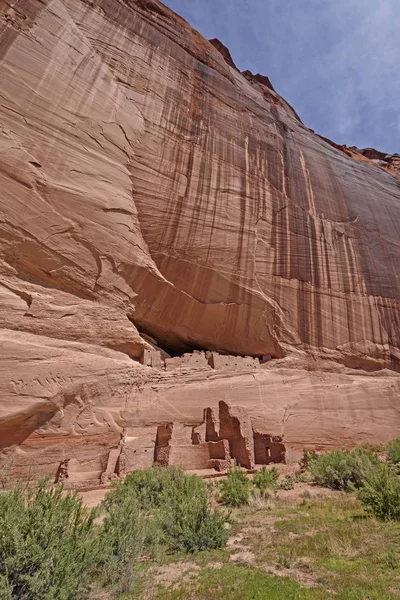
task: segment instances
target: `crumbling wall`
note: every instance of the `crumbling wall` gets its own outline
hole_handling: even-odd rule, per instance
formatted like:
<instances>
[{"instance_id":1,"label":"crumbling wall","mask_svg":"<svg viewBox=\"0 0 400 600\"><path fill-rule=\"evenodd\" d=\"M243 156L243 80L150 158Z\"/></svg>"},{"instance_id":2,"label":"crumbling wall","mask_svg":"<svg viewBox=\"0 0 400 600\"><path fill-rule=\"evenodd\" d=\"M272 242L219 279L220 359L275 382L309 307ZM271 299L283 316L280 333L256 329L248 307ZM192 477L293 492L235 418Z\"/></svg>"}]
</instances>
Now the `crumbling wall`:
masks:
<instances>
[{"instance_id":1,"label":"crumbling wall","mask_svg":"<svg viewBox=\"0 0 400 600\"><path fill-rule=\"evenodd\" d=\"M255 464L263 464L280 463L285 462L286 454L286 449L281 436L272 436L268 434L263 434L256 431L254 433L254 448Z\"/></svg>"},{"instance_id":2,"label":"crumbling wall","mask_svg":"<svg viewBox=\"0 0 400 600\"><path fill-rule=\"evenodd\" d=\"M203 420L201 424L193 428L192 439L192 443L197 444L203 442L215 442L219 440L219 436L218 432L219 428L219 420L215 414L215 411L211 408L206 408L203 413Z\"/></svg>"},{"instance_id":3,"label":"crumbling wall","mask_svg":"<svg viewBox=\"0 0 400 600\"><path fill-rule=\"evenodd\" d=\"M59 470L59 477L57 478L57 482L62 482L66 488L72 487L77 488L96 487L100 485L101 475L105 464L103 465L95 464L98 462L88 461L82 462L75 458L64 460L62 463ZM102 460L106 459L103 455Z\"/></svg>"},{"instance_id":4,"label":"crumbling wall","mask_svg":"<svg viewBox=\"0 0 400 600\"><path fill-rule=\"evenodd\" d=\"M144 349L141 354L140 361L143 365L161 370L164 366L164 361L159 350L153 349Z\"/></svg>"},{"instance_id":5,"label":"crumbling wall","mask_svg":"<svg viewBox=\"0 0 400 600\"><path fill-rule=\"evenodd\" d=\"M193 353L186 353L182 356L178 357L167 358L165 361L165 367L167 371L184 368L195 369L202 369L209 368L208 360L204 351L200 351L194 350Z\"/></svg>"},{"instance_id":6,"label":"crumbling wall","mask_svg":"<svg viewBox=\"0 0 400 600\"><path fill-rule=\"evenodd\" d=\"M204 414L205 418L206 432L206 441L212 442L219 440L219 417L216 416L215 411L211 408L206 408Z\"/></svg>"},{"instance_id":7,"label":"crumbling wall","mask_svg":"<svg viewBox=\"0 0 400 600\"><path fill-rule=\"evenodd\" d=\"M192 432L192 444L196 445L199 444L204 443L206 440L206 424L204 420L199 426L193 427Z\"/></svg>"},{"instance_id":8,"label":"crumbling wall","mask_svg":"<svg viewBox=\"0 0 400 600\"><path fill-rule=\"evenodd\" d=\"M220 421L219 438L228 440L230 448L230 456L238 462L243 468L252 469L254 466L254 448L252 424L246 410L240 407L231 407L222 400L219 404L219 417Z\"/></svg>"},{"instance_id":9,"label":"crumbling wall","mask_svg":"<svg viewBox=\"0 0 400 600\"><path fill-rule=\"evenodd\" d=\"M187 470L202 470L212 468L210 465L210 456L209 445L206 443L195 445L171 446L169 456L169 465L178 465Z\"/></svg>"},{"instance_id":10,"label":"crumbling wall","mask_svg":"<svg viewBox=\"0 0 400 600\"><path fill-rule=\"evenodd\" d=\"M215 459L227 460L230 459L230 448L228 440L224 439L225 440L220 440L216 442L208 442L210 455L210 458Z\"/></svg>"},{"instance_id":11,"label":"crumbling wall","mask_svg":"<svg viewBox=\"0 0 400 600\"><path fill-rule=\"evenodd\" d=\"M155 461L161 466L168 466L169 462L170 442L172 434L173 426L173 422L168 424L160 425L157 429L156 441L155 452Z\"/></svg>"},{"instance_id":12,"label":"crumbling wall","mask_svg":"<svg viewBox=\"0 0 400 600\"><path fill-rule=\"evenodd\" d=\"M232 466L232 460L230 454L230 446L228 440L222 440L215 442L207 442L209 448L210 458L209 464L210 468L214 468L218 472L226 470Z\"/></svg>"},{"instance_id":13,"label":"crumbling wall","mask_svg":"<svg viewBox=\"0 0 400 600\"><path fill-rule=\"evenodd\" d=\"M218 413L209 407L204 410L202 423L195 427L176 423L167 423L159 426L137 427L126 427L118 445L108 451L96 452L81 461L78 455L61 460L55 480L71 487L88 487L107 483L116 477L122 477L131 472L148 468L155 462L162 466L179 465L188 470L214 469L220 471L228 469L234 458L243 468L252 469L255 463L262 464L285 462L285 446L281 437L254 431L248 412L243 407L233 407L221 401Z\"/></svg>"},{"instance_id":14,"label":"crumbling wall","mask_svg":"<svg viewBox=\"0 0 400 600\"><path fill-rule=\"evenodd\" d=\"M61 483L67 488L86 488L97 487L100 485L102 473L106 470L109 456L109 449L102 445L100 445L85 453L82 458L79 453L71 451L68 457L61 460L54 479L55 483Z\"/></svg>"},{"instance_id":15,"label":"crumbling wall","mask_svg":"<svg viewBox=\"0 0 400 600\"><path fill-rule=\"evenodd\" d=\"M105 484L117 477L118 462L120 457L121 451L121 445L117 448L110 450L105 471L101 474L101 484Z\"/></svg>"},{"instance_id":16,"label":"crumbling wall","mask_svg":"<svg viewBox=\"0 0 400 600\"><path fill-rule=\"evenodd\" d=\"M156 454L156 462L162 466L173 465L177 465L181 466L187 470L194 470L215 469L219 471L226 469L231 466L231 462L229 444L228 440L209 441L205 441L206 428L204 421L199 427L190 427L179 424L172 423L158 427Z\"/></svg>"},{"instance_id":17,"label":"crumbling wall","mask_svg":"<svg viewBox=\"0 0 400 600\"><path fill-rule=\"evenodd\" d=\"M123 476L133 471L149 468L154 464L154 455L157 433L157 427L130 427L125 430L121 445L121 450L117 466L117 472L119 476Z\"/></svg>"},{"instance_id":18,"label":"crumbling wall","mask_svg":"<svg viewBox=\"0 0 400 600\"><path fill-rule=\"evenodd\" d=\"M157 430L157 434L155 454L155 458L157 463L162 466L173 465L181 465L185 468L193 468L186 465L192 464L195 460L200 461L200 452L196 456L197 458L185 458L185 451L190 452L193 446L192 439L193 428L177 423L171 423L159 426ZM191 457L195 456L195 451L193 451Z\"/></svg>"},{"instance_id":19,"label":"crumbling wall","mask_svg":"<svg viewBox=\"0 0 400 600\"><path fill-rule=\"evenodd\" d=\"M212 368L218 370L223 370L252 369L259 368L261 362L258 358L227 355L222 355L216 352L195 350L191 353L186 353L181 356L170 357L164 353L164 357L159 349L144 349L141 356L140 361L143 365L159 369L165 368L168 371L183 369L207 369Z\"/></svg>"},{"instance_id":20,"label":"crumbling wall","mask_svg":"<svg viewBox=\"0 0 400 600\"><path fill-rule=\"evenodd\" d=\"M258 358L227 355L222 355L216 352L207 352L208 358L208 363L213 369L222 370L250 369L255 369L259 367L260 363Z\"/></svg>"}]
</instances>

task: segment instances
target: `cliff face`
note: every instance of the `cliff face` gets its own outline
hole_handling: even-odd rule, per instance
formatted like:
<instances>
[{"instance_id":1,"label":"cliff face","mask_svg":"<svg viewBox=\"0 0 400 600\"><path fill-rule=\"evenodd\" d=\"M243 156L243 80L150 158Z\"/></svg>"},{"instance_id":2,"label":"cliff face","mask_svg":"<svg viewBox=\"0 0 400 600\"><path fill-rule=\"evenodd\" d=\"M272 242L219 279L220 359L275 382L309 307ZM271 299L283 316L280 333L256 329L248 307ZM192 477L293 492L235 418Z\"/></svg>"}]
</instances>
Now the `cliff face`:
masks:
<instances>
[{"instance_id":1,"label":"cliff face","mask_svg":"<svg viewBox=\"0 0 400 600\"><path fill-rule=\"evenodd\" d=\"M52 469L76 435L89 448L114 446L124 427L149 421L152 403L141 390L159 377L135 362L151 337L171 354L201 348L239 355L266 356L324 368L325 361L356 369L386 370L380 386L372 375L362 377L371 435L381 406L388 406L390 424L379 431L386 439L399 425L396 399L400 356L400 187L396 160L381 165L360 153L336 147L307 129L291 107L275 92L267 77L238 72L227 49L215 40L208 42L157 0L51 0L17 0L11 5L0 1L0 353L0 445L8 456L23 456L19 464L30 464L40 451ZM181 380L169 382L179 387L176 400L167 404L182 420L195 421L200 409ZM256 418L266 421L271 405L277 409L271 423L281 422L288 399L268 403L268 373L263 371L264 385ZM325 420L327 407L310 401L308 419ZM339 402L343 423L352 413L351 394L347 402ZM341 440L341 425L335 422L336 430L325 431L330 444ZM364 430L357 417L345 437L354 439ZM243 398L250 406L256 401L246 385ZM308 427L310 442L321 424ZM163 407L157 420L167 418Z\"/></svg>"}]
</instances>

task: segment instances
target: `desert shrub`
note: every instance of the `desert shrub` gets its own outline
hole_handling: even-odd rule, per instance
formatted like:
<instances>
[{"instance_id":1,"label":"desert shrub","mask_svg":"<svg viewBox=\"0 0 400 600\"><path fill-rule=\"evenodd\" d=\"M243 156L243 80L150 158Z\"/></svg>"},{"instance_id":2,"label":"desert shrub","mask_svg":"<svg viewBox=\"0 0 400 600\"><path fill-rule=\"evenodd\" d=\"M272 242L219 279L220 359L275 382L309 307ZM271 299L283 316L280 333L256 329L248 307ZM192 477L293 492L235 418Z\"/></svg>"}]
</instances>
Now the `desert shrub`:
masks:
<instances>
[{"instance_id":1,"label":"desert shrub","mask_svg":"<svg viewBox=\"0 0 400 600\"><path fill-rule=\"evenodd\" d=\"M218 504L220 499L220 482L218 481L212 480L206 482L207 495L210 506L214 506Z\"/></svg>"},{"instance_id":2,"label":"desert shrub","mask_svg":"<svg viewBox=\"0 0 400 600\"><path fill-rule=\"evenodd\" d=\"M295 483L309 483L313 481L313 477L312 474L307 471L303 472L299 471L297 471L294 476L294 479Z\"/></svg>"},{"instance_id":3,"label":"desert shrub","mask_svg":"<svg viewBox=\"0 0 400 600\"><path fill-rule=\"evenodd\" d=\"M94 524L95 513L84 508L80 499L73 493L64 494L61 488L48 488L44 480L30 489L18 488L0 494L0 597L4 600L77 600L85 597L90 574L95 566L102 560L102 552Z\"/></svg>"},{"instance_id":4,"label":"desert shrub","mask_svg":"<svg viewBox=\"0 0 400 600\"><path fill-rule=\"evenodd\" d=\"M300 461L299 462L300 470L303 472L308 470L310 463L318 457L318 456L315 451L310 451L305 448L303 448L303 455Z\"/></svg>"},{"instance_id":5,"label":"desert shrub","mask_svg":"<svg viewBox=\"0 0 400 600\"><path fill-rule=\"evenodd\" d=\"M226 544L229 534L225 526L228 516L219 509L211 509L208 505L207 488L204 482L197 476L186 476L181 486L172 489L169 499L161 509L158 517L165 542L169 549L174 551L195 552L210 549L221 548Z\"/></svg>"},{"instance_id":6,"label":"desert shrub","mask_svg":"<svg viewBox=\"0 0 400 600\"><path fill-rule=\"evenodd\" d=\"M182 486L187 477L181 467L175 467L161 468L156 466L149 469L138 471L128 474L124 481L114 484L113 488L107 495L104 501L106 509L114 504L124 502L134 497L137 501L139 506L143 511L148 512L165 504L173 491Z\"/></svg>"},{"instance_id":7,"label":"desert shrub","mask_svg":"<svg viewBox=\"0 0 400 600\"><path fill-rule=\"evenodd\" d=\"M227 478L221 482L221 491L220 498L222 503L228 506L237 507L248 504L250 491L250 483L246 473L236 466L234 468L229 470Z\"/></svg>"},{"instance_id":8,"label":"desert shrub","mask_svg":"<svg viewBox=\"0 0 400 600\"><path fill-rule=\"evenodd\" d=\"M335 450L312 458L309 463L309 470L312 474L316 483L323 486L333 489L344 490L350 490L361 487L363 483L372 472L378 467L380 463L376 456L371 452L360 447L353 450Z\"/></svg>"},{"instance_id":9,"label":"desert shrub","mask_svg":"<svg viewBox=\"0 0 400 600\"><path fill-rule=\"evenodd\" d=\"M270 490L274 491L277 486L277 482L279 478L279 474L276 468L274 466L271 470L267 470L266 467L262 467L262 469L255 473L252 480L255 487L261 492L265 492L266 490Z\"/></svg>"},{"instance_id":10,"label":"desert shrub","mask_svg":"<svg viewBox=\"0 0 400 600\"><path fill-rule=\"evenodd\" d=\"M386 451L386 446L383 444L376 443L369 441L364 441L361 445L364 449L369 450L374 453L377 454L382 453Z\"/></svg>"},{"instance_id":11,"label":"desert shrub","mask_svg":"<svg viewBox=\"0 0 400 600\"><path fill-rule=\"evenodd\" d=\"M285 475L285 477L278 481L277 485L278 489L285 490L289 490L294 489L294 485L295 481L294 477L288 474L289 475Z\"/></svg>"},{"instance_id":12,"label":"desert shrub","mask_svg":"<svg viewBox=\"0 0 400 600\"><path fill-rule=\"evenodd\" d=\"M168 550L190 552L222 547L226 543L228 535L225 526L227 516L218 509L213 510L208 506L207 487L200 477L186 475L182 469L172 468L154 468L130 474L123 483L116 484L113 490L107 494L104 504L109 515L106 519L104 525L108 530L108 536L115 541L113 546L116 563L119 561L126 562L125 554L128 558L138 556L141 548L151 550L156 546L162 546ZM130 527L129 531L123 532L125 518ZM122 532L124 536L122 544L120 538Z\"/></svg>"},{"instance_id":13,"label":"desert shrub","mask_svg":"<svg viewBox=\"0 0 400 600\"><path fill-rule=\"evenodd\" d=\"M105 584L113 584L117 592L122 593L129 591L134 586L135 572L137 561L142 553L146 542L148 526L135 493L131 490L131 494L123 493L117 502L108 502L107 509L107 514L104 520L101 535L102 544L108 549L107 557L103 565L103 579Z\"/></svg>"},{"instance_id":14,"label":"desert shrub","mask_svg":"<svg viewBox=\"0 0 400 600\"><path fill-rule=\"evenodd\" d=\"M249 496L248 505L252 508L258 510L271 510L274 506L274 502L276 495L275 489L267 488L261 492L259 488L253 487L250 492Z\"/></svg>"},{"instance_id":15,"label":"desert shrub","mask_svg":"<svg viewBox=\"0 0 400 600\"><path fill-rule=\"evenodd\" d=\"M387 450L388 455L391 461L395 464L399 464L400 462L400 437L398 437L390 442L388 445Z\"/></svg>"},{"instance_id":16,"label":"desert shrub","mask_svg":"<svg viewBox=\"0 0 400 600\"><path fill-rule=\"evenodd\" d=\"M375 515L377 518L385 520L400 519L400 480L397 474L387 464L381 463L368 476L361 487L358 492L358 497L367 510Z\"/></svg>"}]
</instances>

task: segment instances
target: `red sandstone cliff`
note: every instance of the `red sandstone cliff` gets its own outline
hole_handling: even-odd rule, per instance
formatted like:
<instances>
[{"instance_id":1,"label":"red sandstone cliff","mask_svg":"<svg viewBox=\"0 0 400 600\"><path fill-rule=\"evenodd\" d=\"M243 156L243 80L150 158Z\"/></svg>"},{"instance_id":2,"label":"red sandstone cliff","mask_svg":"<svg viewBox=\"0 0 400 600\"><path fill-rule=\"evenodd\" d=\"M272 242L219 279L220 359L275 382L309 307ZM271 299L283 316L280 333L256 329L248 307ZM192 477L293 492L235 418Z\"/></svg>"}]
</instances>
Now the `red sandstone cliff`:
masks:
<instances>
[{"instance_id":1,"label":"red sandstone cliff","mask_svg":"<svg viewBox=\"0 0 400 600\"><path fill-rule=\"evenodd\" d=\"M399 431L400 310L400 202L399 161L337 146L309 131L265 76L238 72L227 49L217 41L208 42L157 0L16 0L12 5L0 0L0 417L0 449L15 471L34 465L52 472L63 457L77 454L89 462L118 443L125 428L167 421L200 422L203 408L221 400L246 405L255 421L295 445L349 443L366 438L384 441ZM134 361L149 344L149 335L170 353L200 348L239 355L270 355L276 359L256 374L166 373L143 367Z\"/></svg>"}]
</instances>

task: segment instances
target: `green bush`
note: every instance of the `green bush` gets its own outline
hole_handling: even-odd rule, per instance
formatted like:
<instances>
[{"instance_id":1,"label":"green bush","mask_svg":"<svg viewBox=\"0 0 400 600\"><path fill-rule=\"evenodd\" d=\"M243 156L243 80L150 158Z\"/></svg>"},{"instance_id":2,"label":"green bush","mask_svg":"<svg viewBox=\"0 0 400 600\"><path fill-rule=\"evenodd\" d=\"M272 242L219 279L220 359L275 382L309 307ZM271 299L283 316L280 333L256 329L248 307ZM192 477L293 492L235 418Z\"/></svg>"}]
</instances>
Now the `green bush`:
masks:
<instances>
[{"instance_id":1,"label":"green bush","mask_svg":"<svg viewBox=\"0 0 400 600\"><path fill-rule=\"evenodd\" d=\"M104 504L107 510L111 505L129 500L133 498L138 502L140 509L146 512L150 511L163 505L174 491L183 485L187 477L182 468L176 467L163 468L155 466L149 469L134 472L127 475L124 481L115 483L112 490L108 493L104 501Z\"/></svg>"},{"instance_id":2,"label":"green bush","mask_svg":"<svg viewBox=\"0 0 400 600\"><path fill-rule=\"evenodd\" d=\"M300 470L303 472L308 470L309 468L310 463L318 457L318 456L315 451L310 451L305 448L303 448L303 456L299 462Z\"/></svg>"},{"instance_id":3,"label":"green bush","mask_svg":"<svg viewBox=\"0 0 400 600\"><path fill-rule=\"evenodd\" d=\"M107 494L104 504L109 515L105 521L105 526L108 530L108 537L115 540L113 547L116 563L120 560L125 563L125 556L137 556L141 547L151 550L156 546L162 546L170 551L194 552L209 549L221 548L227 542L228 534L225 525L228 517L218 509L212 510L208 505L207 486L199 476L187 476L181 468L156 468L129 474L123 483L116 484L113 490ZM120 533L123 529L125 518L130 527L130 532L125 532L124 544L120 544Z\"/></svg>"},{"instance_id":4,"label":"green bush","mask_svg":"<svg viewBox=\"0 0 400 600\"><path fill-rule=\"evenodd\" d=\"M95 513L84 508L80 499L74 493L64 494L61 488L48 488L45 480L30 489L18 488L0 494L0 599L5 600L77 600L85 597L90 574L103 558L101 548L94 524Z\"/></svg>"},{"instance_id":5,"label":"green bush","mask_svg":"<svg viewBox=\"0 0 400 600\"><path fill-rule=\"evenodd\" d=\"M279 480L277 485L278 489L285 490L289 490L294 489L294 486L295 480L292 476L288 474L283 479Z\"/></svg>"},{"instance_id":6,"label":"green bush","mask_svg":"<svg viewBox=\"0 0 400 600\"><path fill-rule=\"evenodd\" d=\"M400 519L400 480L397 474L391 469L389 465L382 463L371 472L358 492L358 497L367 510L375 515L377 518L385 520Z\"/></svg>"},{"instance_id":7,"label":"green bush","mask_svg":"<svg viewBox=\"0 0 400 600\"><path fill-rule=\"evenodd\" d=\"M309 470L312 474L316 483L323 486L333 489L344 490L350 490L360 488L369 475L378 467L380 463L374 453L360 447L353 450L334 450L318 456L312 457L309 463Z\"/></svg>"},{"instance_id":8,"label":"green bush","mask_svg":"<svg viewBox=\"0 0 400 600\"><path fill-rule=\"evenodd\" d=\"M394 464L399 464L400 462L400 437L398 437L390 442L388 445L387 452L390 459Z\"/></svg>"},{"instance_id":9,"label":"green bush","mask_svg":"<svg viewBox=\"0 0 400 600\"><path fill-rule=\"evenodd\" d=\"M219 509L212 510L208 505L207 488L203 480L196 476L186 476L182 485L172 490L168 500L161 509L158 517L165 542L168 548L173 551L181 551L190 553L210 549L222 548L226 543L230 534L225 526L228 517Z\"/></svg>"},{"instance_id":10,"label":"green bush","mask_svg":"<svg viewBox=\"0 0 400 600\"><path fill-rule=\"evenodd\" d=\"M297 471L294 476L294 479L295 483L310 483L314 480L312 474L307 471L301 472L303 471Z\"/></svg>"},{"instance_id":11,"label":"green bush","mask_svg":"<svg viewBox=\"0 0 400 600\"><path fill-rule=\"evenodd\" d=\"M265 492L266 490L270 490L274 491L277 486L277 482L279 478L279 474L276 468L274 466L271 470L267 470L265 466L255 473L252 480L255 487L261 491L259 492Z\"/></svg>"},{"instance_id":12,"label":"green bush","mask_svg":"<svg viewBox=\"0 0 400 600\"><path fill-rule=\"evenodd\" d=\"M145 545L148 525L141 510L138 500L134 493L122 493L118 501L107 503L107 514L103 522L101 540L104 547L108 548L108 555L103 567L104 584L114 584L117 592L121 593L128 592L134 585L135 570L138 559L142 553Z\"/></svg>"},{"instance_id":13,"label":"green bush","mask_svg":"<svg viewBox=\"0 0 400 600\"><path fill-rule=\"evenodd\" d=\"M236 466L234 468L229 470L227 478L221 482L221 493L220 498L222 503L228 506L237 507L248 504L250 491L250 483L246 473Z\"/></svg>"}]
</instances>

